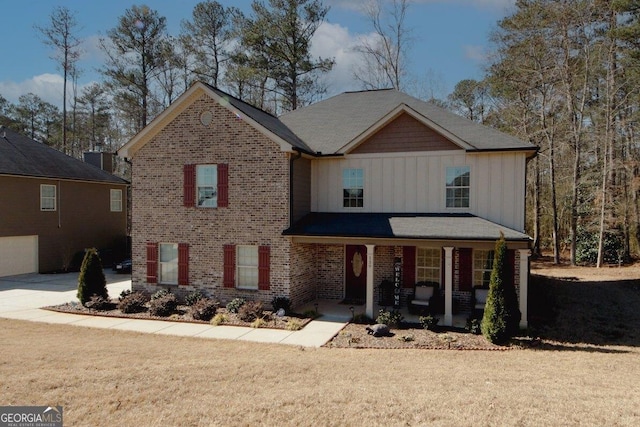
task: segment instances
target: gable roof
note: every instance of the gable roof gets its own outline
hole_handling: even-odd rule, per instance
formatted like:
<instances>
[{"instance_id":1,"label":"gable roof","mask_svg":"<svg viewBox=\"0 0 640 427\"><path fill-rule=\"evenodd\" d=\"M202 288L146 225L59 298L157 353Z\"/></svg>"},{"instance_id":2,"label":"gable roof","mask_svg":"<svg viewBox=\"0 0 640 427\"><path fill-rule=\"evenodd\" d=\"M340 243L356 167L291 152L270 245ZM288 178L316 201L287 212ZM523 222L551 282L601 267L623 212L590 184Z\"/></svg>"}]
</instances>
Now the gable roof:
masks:
<instances>
[{"instance_id":1,"label":"gable roof","mask_svg":"<svg viewBox=\"0 0 640 427\"><path fill-rule=\"evenodd\" d=\"M10 175L88 181L123 184L128 184L128 182L97 167L74 158L5 127L0 126L0 175Z\"/></svg>"},{"instance_id":2,"label":"gable roof","mask_svg":"<svg viewBox=\"0 0 640 427\"><path fill-rule=\"evenodd\" d=\"M510 151L514 150L535 152L537 148L512 136L469 120L430 103L418 99L393 89L371 91L347 92L286 114L280 117L281 121L301 138L315 151L325 154L346 153L403 112L410 114L427 126L442 134L468 152L481 151Z\"/></svg>"},{"instance_id":3,"label":"gable roof","mask_svg":"<svg viewBox=\"0 0 640 427\"><path fill-rule=\"evenodd\" d=\"M312 152L308 145L293 132L276 117L264 111L250 105L214 87L202 82L196 82L175 101L135 136L118 150L119 155L126 158L131 158L141 148L156 135L172 120L182 112L197 99L204 94L209 96L232 113L278 144L283 151L295 149L311 154Z\"/></svg>"}]
</instances>

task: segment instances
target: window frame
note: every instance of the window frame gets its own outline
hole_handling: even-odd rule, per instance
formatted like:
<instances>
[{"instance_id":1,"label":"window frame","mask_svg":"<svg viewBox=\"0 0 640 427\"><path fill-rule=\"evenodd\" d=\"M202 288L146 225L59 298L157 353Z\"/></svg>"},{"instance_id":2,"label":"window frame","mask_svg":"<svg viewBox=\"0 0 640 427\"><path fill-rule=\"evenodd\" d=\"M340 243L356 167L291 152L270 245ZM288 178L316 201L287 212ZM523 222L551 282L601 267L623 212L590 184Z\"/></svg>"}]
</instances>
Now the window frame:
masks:
<instances>
[{"instance_id":1,"label":"window frame","mask_svg":"<svg viewBox=\"0 0 640 427\"><path fill-rule=\"evenodd\" d=\"M364 198L364 183L365 179L364 174L364 168L344 168L342 171L342 209L362 209L365 207ZM350 176L348 175L354 172L360 176ZM355 195L351 193L355 191L360 193ZM352 201L356 205L352 207Z\"/></svg>"},{"instance_id":2,"label":"window frame","mask_svg":"<svg viewBox=\"0 0 640 427\"><path fill-rule=\"evenodd\" d=\"M447 166L445 170L445 207L448 209L469 209L471 206L471 168L468 164L461 166ZM464 185L456 185L455 181L460 178L467 173L467 178L468 182ZM466 205L457 206L457 202L460 201L464 202L466 199ZM458 192L462 193L466 191L466 197L457 195ZM449 196L450 192L454 193L452 197ZM450 172L453 175L450 181ZM450 206L450 200L452 203Z\"/></svg>"},{"instance_id":3,"label":"window frame","mask_svg":"<svg viewBox=\"0 0 640 427\"><path fill-rule=\"evenodd\" d=\"M122 212L123 210L123 193L122 189L110 189L110 211L113 212ZM114 197L114 194L119 194L119 198Z\"/></svg>"},{"instance_id":4,"label":"window frame","mask_svg":"<svg viewBox=\"0 0 640 427\"><path fill-rule=\"evenodd\" d=\"M158 245L158 264L157 283L165 285L179 285L179 247L178 243L160 242ZM169 261L163 261L163 246L168 246L170 245L174 247L171 249L175 251L175 258ZM172 271L175 271L175 280L173 280L173 273L169 278L165 278L165 274L162 267L166 265L173 266Z\"/></svg>"},{"instance_id":5,"label":"window frame","mask_svg":"<svg viewBox=\"0 0 640 427\"><path fill-rule=\"evenodd\" d=\"M218 164L198 164L195 168L195 206L198 208L218 208L218 196L219 198L218 189ZM213 195L210 197L205 197L201 203L200 190L202 188L212 188ZM210 183L208 182L201 183L201 179L205 180L206 176L204 175L206 170L211 170L207 175L214 182ZM210 200L210 204L204 204ZM201 170L203 175L201 177Z\"/></svg>"},{"instance_id":6,"label":"window frame","mask_svg":"<svg viewBox=\"0 0 640 427\"><path fill-rule=\"evenodd\" d=\"M244 290L259 290L260 283L259 282L259 269L260 265L259 256L259 245L236 245L235 280L236 288ZM244 255L241 257L241 250L246 250L250 249L256 253L251 255L250 260L255 262L250 264L244 262L248 261ZM251 283L243 282L247 275L240 272L246 272L251 270Z\"/></svg>"},{"instance_id":7,"label":"window frame","mask_svg":"<svg viewBox=\"0 0 640 427\"><path fill-rule=\"evenodd\" d=\"M488 249L474 249L472 257L473 262L472 283L472 287L488 287L490 283L490 278L493 267L493 262L495 255L495 251Z\"/></svg>"},{"instance_id":8,"label":"window frame","mask_svg":"<svg viewBox=\"0 0 640 427\"><path fill-rule=\"evenodd\" d=\"M40 184L40 211L47 212L53 212L57 211L57 185L53 184ZM53 195L45 195L43 191L46 188L53 188ZM42 202L46 201L53 201L53 207L44 206L46 204Z\"/></svg>"},{"instance_id":9,"label":"window frame","mask_svg":"<svg viewBox=\"0 0 640 427\"><path fill-rule=\"evenodd\" d=\"M416 259L415 264L416 270L415 281L418 282L425 281L438 283L439 287L442 288L442 252L441 248L427 247L416 247ZM437 266L431 265L421 265L420 260L435 259L434 254L437 254ZM438 272L434 279L433 274L429 277L420 273L434 270ZM428 251L432 254L422 256L420 254L424 251Z\"/></svg>"}]
</instances>

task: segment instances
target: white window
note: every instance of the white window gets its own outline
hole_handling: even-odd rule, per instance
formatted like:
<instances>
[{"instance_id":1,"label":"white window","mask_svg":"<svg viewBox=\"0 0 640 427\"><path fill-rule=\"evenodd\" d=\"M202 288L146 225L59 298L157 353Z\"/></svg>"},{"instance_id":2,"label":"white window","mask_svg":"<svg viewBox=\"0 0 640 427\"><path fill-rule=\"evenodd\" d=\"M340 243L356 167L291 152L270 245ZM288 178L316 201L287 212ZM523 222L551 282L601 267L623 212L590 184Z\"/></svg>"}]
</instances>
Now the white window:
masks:
<instances>
[{"instance_id":1,"label":"white window","mask_svg":"<svg viewBox=\"0 0 640 427\"><path fill-rule=\"evenodd\" d=\"M440 274L441 258L441 250L436 248L417 248L416 253L416 278L418 282L423 281L433 282L440 284L441 272Z\"/></svg>"},{"instance_id":2,"label":"white window","mask_svg":"<svg viewBox=\"0 0 640 427\"><path fill-rule=\"evenodd\" d=\"M446 167L446 208L469 208L470 204L470 166L463 166L461 167Z\"/></svg>"},{"instance_id":3,"label":"white window","mask_svg":"<svg viewBox=\"0 0 640 427\"><path fill-rule=\"evenodd\" d=\"M362 208L364 205L364 173L363 169L343 169L343 207L348 208Z\"/></svg>"},{"instance_id":4,"label":"white window","mask_svg":"<svg viewBox=\"0 0 640 427\"><path fill-rule=\"evenodd\" d=\"M51 185L41 184L40 189L41 211L56 211L56 185Z\"/></svg>"},{"instance_id":5,"label":"white window","mask_svg":"<svg viewBox=\"0 0 640 427\"><path fill-rule=\"evenodd\" d=\"M178 284L178 244L174 243L159 243L159 273L158 282L162 284Z\"/></svg>"},{"instance_id":6,"label":"white window","mask_svg":"<svg viewBox=\"0 0 640 427\"><path fill-rule=\"evenodd\" d=\"M258 246L237 246L237 287L247 289L258 289L258 273L259 269Z\"/></svg>"},{"instance_id":7,"label":"white window","mask_svg":"<svg viewBox=\"0 0 640 427\"><path fill-rule=\"evenodd\" d=\"M217 207L217 190L218 182L217 165L198 165L197 168L196 178L197 196L197 207Z\"/></svg>"},{"instance_id":8,"label":"white window","mask_svg":"<svg viewBox=\"0 0 640 427\"><path fill-rule=\"evenodd\" d=\"M473 286L479 286L488 287L490 283L490 278L493 267L494 251L492 250L474 250L473 255Z\"/></svg>"},{"instance_id":9,"label":"white window","mask_svg":"<svg viewBox=\"0 0 640 427\"><path fill-rule=\"evenodd\" d=\"M122 190L118 189L111 189L110 192L110 208L111 212L122 212L122 205L123 207L122 198Z\"/></svg>"}]
</instances>

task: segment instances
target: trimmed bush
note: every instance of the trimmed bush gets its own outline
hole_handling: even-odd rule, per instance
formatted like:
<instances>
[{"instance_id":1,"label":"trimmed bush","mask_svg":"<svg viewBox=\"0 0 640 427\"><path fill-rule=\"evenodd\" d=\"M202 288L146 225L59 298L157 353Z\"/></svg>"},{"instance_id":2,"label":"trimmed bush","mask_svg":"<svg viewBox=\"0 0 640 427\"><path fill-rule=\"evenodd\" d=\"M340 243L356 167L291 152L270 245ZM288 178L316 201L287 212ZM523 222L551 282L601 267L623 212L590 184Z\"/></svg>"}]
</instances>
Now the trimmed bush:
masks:
<instances>
[{"instance_id":1,"label":"trimmed bush","mask_svg":"<svg viewBox=\"0 0 640 427\"><path fill-rule=\"evenodd\" d=\"M122 291L119 296L119 301L121 301L126 297L132 293L132 291L128 289L126 289Z\"/></svg>"},{"instance_id":2,"label":"trimmed bush","mask_svg":"<svg viewBox=\"0 0 640 427\"><path fill-rule=\"evenodd\" d=\"M78 289L77 296L83 306L95 295L107 299L109 298L102 263L96 249L92 247L86 251L82 264L78 280Z\"/></svg>"},{"instance_id":3,"label":"trimmed bush","mask_svg":"<svg viewBox=\"0 0 640 427\"><path fill-rule=\"evenodd\" d=\"M262 302L258 301L250 301L244 303L238 310L238 316L242 321L247 322L252 322L259 318L262 318L263 312L264 310Z\"/></svg>"},{"instance_id":4,"label":"trimmed bush","mask_svg":"<svg viewBox=\"0 0 640 427\"><path fill-rule=\"evenodd\" d=\"M110 300L98 295L93 295L90 299L85 305L87 308L99 311L104 311L112 309L114 304L112 304Z\"/></svg>"},{"instance_id":5,"label":"trimmed bush","mask_svg":"<svg viewBox=\"0 0 640 427\"><path fill-rule=\"evenodd\" d=\"M433 331L436 327L440 319L430 315L427 316L421 316L419 317L419 321L423 328L424 329L431 330Z\"/></svg>"},{"instance_id":6,"label":"trimmed bush","mask_svg":"<svg viewBox=\"0 0 640 427\"><path fill-rule=\"evenodd\" d=\"M199 290L195 290L197 291L192 292L186 296L185 301L185 305L190 306L194 305L197 302L205 297Z\"/></svg>"},{"instance_id":7,"label":"trimmed bush","mask_svg":"<svg viewBox=\"0 0 640 427\"><path fill-rule=\"evenodd\" d=\"M200 298L190 305L189 312L192 318L196 320L201 320L208 321L215 315L219 305L217 301L207 298Z\"/></svg>"},{"instance_id":8,"label":"trimmed bush","mask_svg":"<svg viewBox=\"0 0 640 427\"><path fill-rule=\"evenodd\" d=\"M223 313L218 313L211 319L210 324L217 326L221 324L225 323L229 321L228 317Z\"/></svg>"},{"instance_id":9,"label":"trimmed bush","mask_svg":"<svg viewBox=\"0 0 640 427\"><path fill-rule=\"evenodd\" d=\"M167 294L167 295L160 297L151 300L149 304L149 310L150 314L154 316L167 317L171 315L176 310L177 306L177 301L175 295L171 294Z\"/></svg>"},{"instance_id":10,"label":"trimmed bush","mask_svg":"<svg viewBox=\"0 0 640 427\"><path fill-rule=\"evenodd\" d=\"M273 307L273 311L276 312L281 308L285 310L285 314L289 314L291 310L291 302L290 298L283 296L279 296L281 297L274 297L271 302L271 303Z\"/></svg>"},{"instance_id":11,"label":"trimmed bush","mask_svg":"<svg viewBox=\"0 0 640 427\"><path fill-rule=\"evenodd\" d=\"M118 304L118 309L124 313L137 313L142 312L146 310L146 303L148 302L148 298L143 292L139 292L130 293L121 298L120 302Z\"/></svg>"},{"instance_id":12,"label":"trimmed bush","mask_svg":"<svg viewBox=\"0 0 640 427\"><path fill-rule=\"evenodd\" d=\"M378 317L376 319L376 323L395 327L399 326L404 319L399 310L387 311L380 308Z\"/></svg>"},{"instance_id":13,"label":"trimmed bush","mask_svg":"<svg viewBox=\"0 0 640 427\"><path fill-rule=\"evenodd\" d=\"M226 309L231 313L238 313L239 309L245 304L245 300L241 298L235 298L230 302L226 305Z\"/></svg>"},{"instance_id":14,"label":"trimmed bush","mask_svg":"<svg viewBox=\"0 0 640 427\"><path fill-rule=\"evenodd\" d=\"M506 242L502 233L500 239L496 242L493 267L490 279L490 286L484 311L481 327L482 334L492 343L504 343L517 331L521 315L518 306L517 298L513 284L508 283L509 278L505 266L505 262L507 258L507 251Z\"/></svg>"},{"instance_id":15,"label":"trimmed bush","mask_svg":"<svg viewBox=\"0 0 640 427\"><path fill-rule=\"evenodd\" d=\"M151 299L152 301L166 296L170 294L170 293L166 288L165 290L164 288L157 291L153 294L151 295Z\"/></svg>"}]
</instances>

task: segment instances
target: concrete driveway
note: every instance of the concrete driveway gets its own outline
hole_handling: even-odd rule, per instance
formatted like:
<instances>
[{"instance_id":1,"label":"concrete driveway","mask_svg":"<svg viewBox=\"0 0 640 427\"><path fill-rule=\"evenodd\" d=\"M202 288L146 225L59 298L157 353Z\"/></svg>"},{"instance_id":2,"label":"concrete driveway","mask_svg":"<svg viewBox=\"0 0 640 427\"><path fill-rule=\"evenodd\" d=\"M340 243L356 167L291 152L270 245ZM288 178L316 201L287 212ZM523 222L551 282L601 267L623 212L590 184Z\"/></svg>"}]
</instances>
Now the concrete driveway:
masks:
<instances>
[{"instance_id":1,"label":"concrete driveway","mask_svg":"<svg viewBox=\"0 0 640 427\"><path fill-rule=\"evenodd\" d=\"M78 272L66 274L29 274L6 277L0 277L0 318L5 318L80 326L133 331L147 333L222 339L233 339L257 342L286 344L309 347L320 347L334 337L344 326L345 322L314 320L299 331L291 331L231 326L215 326L204 324L96 316L60 313L39 309L43 307L76 301ZM112 299L116 299L124 289L131 289L130 275L119 275L105 270L109 295Z\"/></svg>"}]
</instances>

